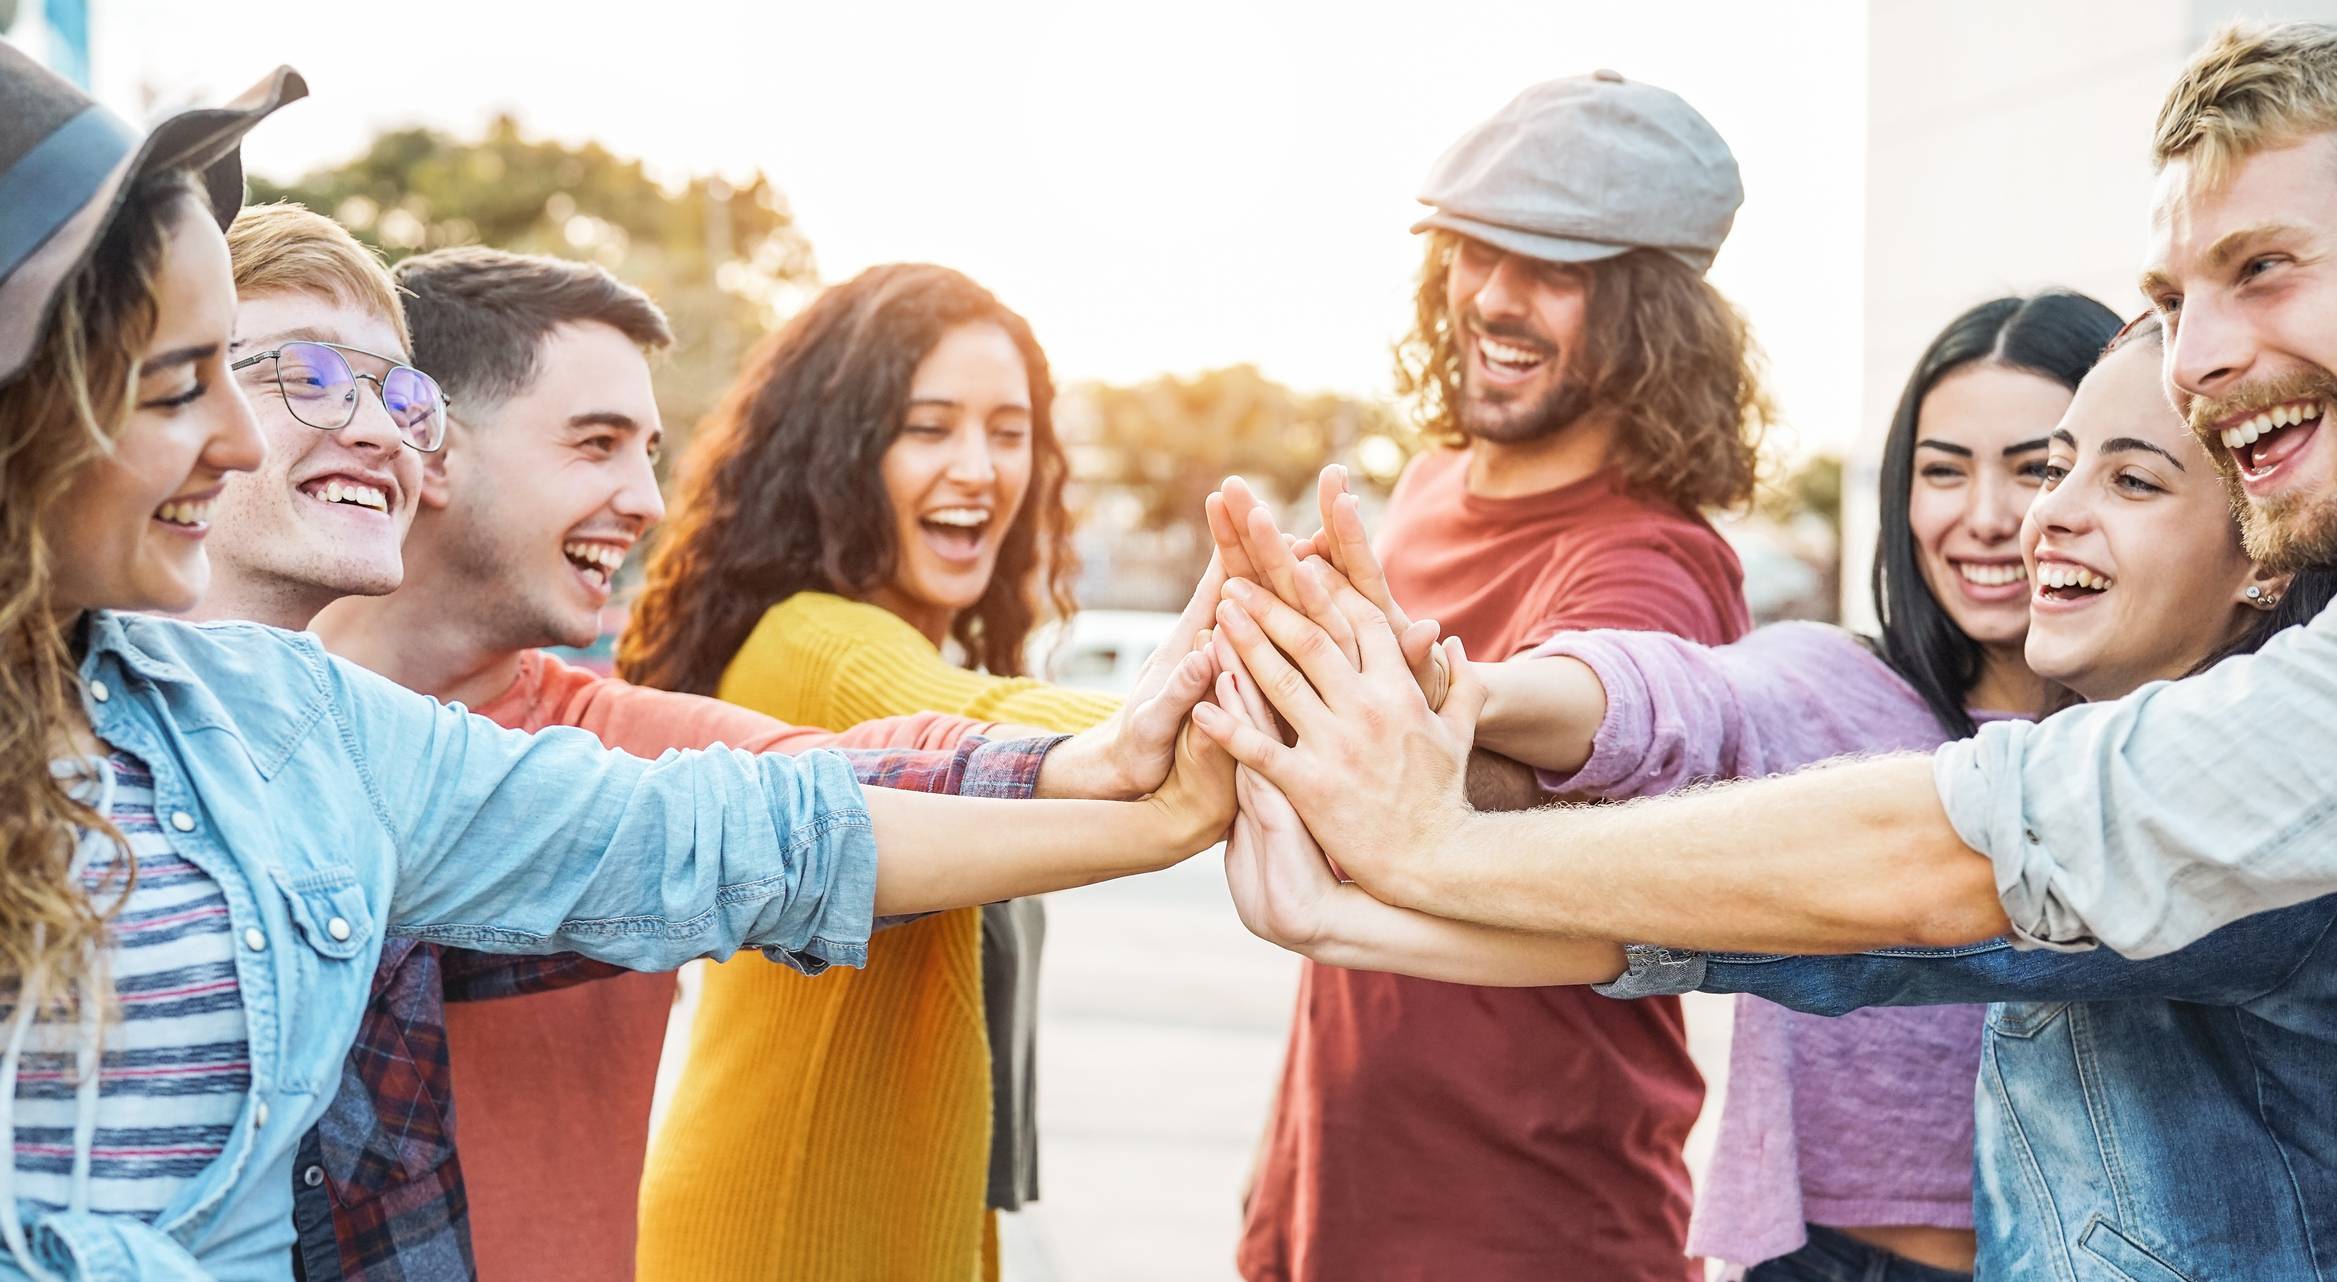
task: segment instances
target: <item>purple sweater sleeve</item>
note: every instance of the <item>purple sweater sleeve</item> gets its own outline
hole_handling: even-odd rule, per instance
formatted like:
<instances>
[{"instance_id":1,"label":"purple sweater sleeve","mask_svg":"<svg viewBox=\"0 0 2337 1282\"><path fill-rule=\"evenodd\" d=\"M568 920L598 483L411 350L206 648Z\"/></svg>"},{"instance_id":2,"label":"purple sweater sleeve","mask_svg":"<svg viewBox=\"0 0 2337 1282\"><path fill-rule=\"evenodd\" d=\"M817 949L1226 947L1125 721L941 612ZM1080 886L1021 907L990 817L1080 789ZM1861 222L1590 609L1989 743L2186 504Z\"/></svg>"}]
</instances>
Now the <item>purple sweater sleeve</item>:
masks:
<instances>
[{"instance_id":1,"label":"purple sweater sleeve","mask_svg":"<svg viewBox=\"0 0 2337 1282\"><path fill-rule=\"evenodd\" d=\"M1729 645L1713 647L1654 632L1598 631L1560 634L1531 652L1534 657L1562 655L1587 663L1605 688L1608 710L1594 737L1592 755L1573 773L1539 772L1546 790L1573 795L1621 798L1662 794L1692 782L1783 773L1848 753L1930 750L1943 738L1940 726L1919 695L1850 633L1828 625L1790 621L1764 627Z\"/></svg>"}]
</instances>

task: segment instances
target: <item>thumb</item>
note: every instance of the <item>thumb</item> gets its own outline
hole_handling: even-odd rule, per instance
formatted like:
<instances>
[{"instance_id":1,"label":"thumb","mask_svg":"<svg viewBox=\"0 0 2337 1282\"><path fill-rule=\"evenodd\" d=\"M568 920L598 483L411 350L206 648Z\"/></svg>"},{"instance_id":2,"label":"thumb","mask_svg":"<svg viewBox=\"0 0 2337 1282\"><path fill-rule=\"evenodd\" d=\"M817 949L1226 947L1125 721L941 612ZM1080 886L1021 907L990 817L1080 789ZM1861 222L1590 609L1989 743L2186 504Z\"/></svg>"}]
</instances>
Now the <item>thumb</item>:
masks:
<instances>
[{"instance_id":1,"label":"thumb","mask_svg":"<svg viewBox=\"0 0 2337 1282\"><path fill-rule=\"evenodd\" d=\"M1431 662L1431 653L1439 638L1440 627L1434 620L1425 619L1414 621L1399 636L1399 647L1405 662L1417 675Z\"/></svg>"},{"instance_id":2,"label":"thumb","mask_svg":"<svg viewBox=\"0 0 2337 1282\"><path fill-rule=\"evenodd\" d=\"M1443 644L1449 667L1450 688L1442 707L1437 713L1439 720L1473 743L1476 724L1488 697L1488 689L1475 673L1465 654L1465 649L1458 637L1445 639Z\"/></svg>"}]
</instances>

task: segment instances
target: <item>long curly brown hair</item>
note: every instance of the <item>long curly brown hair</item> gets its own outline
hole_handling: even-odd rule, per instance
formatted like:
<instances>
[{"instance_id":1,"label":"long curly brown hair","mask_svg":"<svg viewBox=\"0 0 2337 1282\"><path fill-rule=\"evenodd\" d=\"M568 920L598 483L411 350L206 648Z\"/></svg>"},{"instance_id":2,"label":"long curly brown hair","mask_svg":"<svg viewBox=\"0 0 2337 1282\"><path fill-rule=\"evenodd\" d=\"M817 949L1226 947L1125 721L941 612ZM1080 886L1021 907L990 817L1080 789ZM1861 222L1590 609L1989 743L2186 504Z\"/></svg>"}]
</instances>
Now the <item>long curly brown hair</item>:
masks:
<instances>
[{"instance_id":1,"label":"long curly brown hair","mask_svg":"<svg viewBox=\"0 0 2337 1282\"><path fill-rule=\"evenodd\" d=\"M0 390L0 974L43 992L42 1004L71 1010L84 977L102 975L106 924L136 878L126 844L105 817L75 799L51 770L83 724L73 619L60 617L53 593L57 552L45 533L71 480L109 455L132 402L141 356L157 323L156 282L176 217L199 209L195 181L184 172L172 171L138 180L87 261L64 284L29 365ZM92 829L115 841L124 872L103 905L76 884L70 870L80 833Z\"/></svg>"},{"instance_id":2,"label":"long curly brown hair","mask_svg":"<svg viewBox=\"0 0 2337 1282\"><path fill-rule=\"evenodd\" d=\"M1051 417L1054 388L1048 364L1026 321L965 275L929 263L879 266L827 291L761 344L723 403L699 431L681 464L675 515L660 537L618 654L618 671L631 682L673 690L712 695L732 658L768 607L807 589L863 599L892 579L900 553L879 463L905 424L913 372L949 329L975 321L1000 325L1021 352L1031 383L1033 475L1024 502L1003 539L990 588L953 624L952 635L978 667L1001 676L1023 674L1025 641L1043 617L1070 615L1076 566L1063 494L1069 466Z\"/></svg>"},{"instance_id":3,"label":"long curly brown hair","mask_svg":"<svg viewBox=\"0 0 2337 1282\"><path fill-rule=\"evenodd\" d=\"M1762 382L1764 360L1743 316L1700 275L1660 250L1638 249L1581 265L1589 279L1582 344L1569 358L1568 376L1586 378L1589 401L1617 416L1616 465L1631 492L1689 510L1741 507L1751 500L1757 483L1759 440L1777 416ZM1464 351L1447 303L1447 284L1461 236L1441 230L1430 235L1416 293L1414 326L1396 347L1397 386L1414 404L1420 428L1432 439L1457 446L1467 439L1458 424Z\"/></svg>"}]
</instances>

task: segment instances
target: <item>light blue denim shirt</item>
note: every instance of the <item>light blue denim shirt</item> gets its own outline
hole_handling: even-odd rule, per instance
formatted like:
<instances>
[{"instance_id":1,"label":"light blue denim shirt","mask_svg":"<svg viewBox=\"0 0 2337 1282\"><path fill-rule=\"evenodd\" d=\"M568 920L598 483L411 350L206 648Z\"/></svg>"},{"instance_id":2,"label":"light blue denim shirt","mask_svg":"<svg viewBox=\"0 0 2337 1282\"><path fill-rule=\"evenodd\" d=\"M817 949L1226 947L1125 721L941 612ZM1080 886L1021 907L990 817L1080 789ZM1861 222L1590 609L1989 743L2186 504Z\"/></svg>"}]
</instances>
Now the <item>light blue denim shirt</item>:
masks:
<instances>
[{"instance_id":1,"label":"light blue denim shirt","mask_svg":"<svg viewBox=\"0 0 2337 1282\"><path fill-rule=\"evenodd\" d=\"M2036 723L1998 723L1936 753L1934 773L1940 799L1960 839L1994 861L1996 886L2018 942L2049 947L2107 946L2132 957L2163 956L2238 918L2337 892L2337 607L2272 639L2258 653L2229 659L2200 676L2149 685L2120 700L2082 705Z\"/></svg>"},{"instance_id":2,"label":"light blue denim shirt","mask_svg":"<svg viewBox=\"0 0 2337 1282\"><path fill-rule=\"evenodd\" d=\"M1832 1015L1867 1006L1991 1002L1975 1094L1975 1221L1981 1282L2337 1282L2337 895L2248 918L2170 955L2138 962L2104 949L2069 953L2018 949L2001 940L1955 949L1897 949L1834 957L1782 957L1632 949L1632 970L1600 992L1624 996L1703 991L1752 994L1804 1012Z\"/></svg>"},{"instance_id":3,"label":"light blue denim shirt","mask_svg":"<svg viewBox=\"0 0 2337 1282\"><path fill-rule=\"evenodd\" d=\"M864 795L838 754L668 753L654 763L608 751L583 730L508 731L328 656L313 638L249 624L197 625L101 613L89 619L83 700L98 736L152 766L157 814L179 852L219 882L229 904L250 1044L251 1097L226 1153L187 1185L153 1225L119 1217L17 1206L35 1255L56 1276L93 1282L258 1282L291 1276L293 1154L334 1093L387 934L493 952L574 951L636 969L661 970L751 945L807 971L864 961L874 898L875 850ZM0 1250L0 1280L25 1276Z\"/></svg>"}]
</instances>

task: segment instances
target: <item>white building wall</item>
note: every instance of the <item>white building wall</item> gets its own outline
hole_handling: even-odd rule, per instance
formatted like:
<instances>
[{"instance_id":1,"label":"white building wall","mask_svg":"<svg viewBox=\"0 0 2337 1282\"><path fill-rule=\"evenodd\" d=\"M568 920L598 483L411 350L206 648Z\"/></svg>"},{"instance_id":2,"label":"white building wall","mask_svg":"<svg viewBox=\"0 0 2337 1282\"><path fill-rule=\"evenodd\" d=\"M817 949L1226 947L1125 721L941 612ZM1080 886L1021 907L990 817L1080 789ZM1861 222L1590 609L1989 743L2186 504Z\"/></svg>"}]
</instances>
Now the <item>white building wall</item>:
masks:
<instances>
[{"instance_id":1,"label":"white building wall","mask_svg":"<svg viewBox=\"0 0 2337 1282\"><path fill-rule=\"evenodd\" d=\"M2337 0L2250 4L2203 0L1874 0L1869 4L1867 189L1861 434L1852 456L1844 513L1844 619L1859 628L1872 627L1870 573L1880 441L1905 379L1926 343L1955 313L1989 297L2060 285L2088 292L2124 316L2141 309L2136 282L2146 226L2151 129L2161 97L2190 53L2222 22L2234 16L2337 18Z\"/></svg>"}]
</instances>

